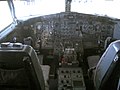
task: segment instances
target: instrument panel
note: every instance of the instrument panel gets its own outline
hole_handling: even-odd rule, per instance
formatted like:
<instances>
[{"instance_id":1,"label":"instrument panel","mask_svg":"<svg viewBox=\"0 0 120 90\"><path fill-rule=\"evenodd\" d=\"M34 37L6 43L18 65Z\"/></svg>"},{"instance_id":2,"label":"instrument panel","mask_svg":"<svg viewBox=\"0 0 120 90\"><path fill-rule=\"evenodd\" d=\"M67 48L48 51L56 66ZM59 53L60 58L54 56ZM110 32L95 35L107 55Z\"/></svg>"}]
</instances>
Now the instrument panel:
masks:
<instances>
[{"instance_id":1,"label":"instrument panel","mask_svg":"<svg viewBox=\"0 0 120 90\"><path fill-rule=\"evenodd\" d=\"M46 49L53 50L53 53L58 55L59 53L63 53L68 49L73 49L77 52L81 53L85 52L82 50L92 48L99 48L99 44L102 42L104 42L107 37L112 37L113 35L115 23L115 20L107 17L98 16L94 15L85 14L74 12L62 12L60 13L54 14L37 17L26 20L23 24L21 24L19 28L17 28L22 30L17 30L17 36L15 32L15 36L21 39L21 40L29 36L33 38L33 41L36 46L32 45L36 48ZM37 46L36 44L37 42Z\"/></svg>"},{"instance_id":2,"label":"instrument panel","mask_svg":"<svg viewBox=\"0 0 120 90\"><path fill-rule=\"evenodd\" d=\"M85 49L90 48L94 48L98 47L101 42L104 42L107 37L111 37L113 36L114 26L115 24L113 19L106 17L92 15L84 14L73 12L63 12L59 13L50 15L42 16L32 19L34 23L33 24L32 30L34 30L34 34L35 34L38 41L40 41L40 45L42 49L53 49L54 53L60 53L64 52L65 49L69 48L73 48L76 50L74 51L81 52L82 54L84 48Z\"/></svg>"}]
</instances>

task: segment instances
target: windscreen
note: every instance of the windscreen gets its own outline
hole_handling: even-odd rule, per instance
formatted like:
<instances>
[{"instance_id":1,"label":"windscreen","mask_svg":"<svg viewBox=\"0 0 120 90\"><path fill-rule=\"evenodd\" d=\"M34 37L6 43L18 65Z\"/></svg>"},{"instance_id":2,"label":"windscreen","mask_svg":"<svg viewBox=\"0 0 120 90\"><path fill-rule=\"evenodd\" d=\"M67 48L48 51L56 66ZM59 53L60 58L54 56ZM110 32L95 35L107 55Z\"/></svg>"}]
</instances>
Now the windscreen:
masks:
<instances>
[{"instance_id":1,"label":"windscreen","mask_svg":"<svg viewBox=\"0 0 120 90\"><path fill-rule=\"evenodd\" d=\"M65 2L68 0L14 0L15 9L16 11L16 15L18 18L27 16L38 15L46 15L58 13L63 12L65 12ZM71 5L71 12L76 12L80 13L91 14L103 16L107 16L115 18L119 18L120 20L120 14L118 9L120 8L120 0L72 0Z\"/></svg>"}]
</instances>

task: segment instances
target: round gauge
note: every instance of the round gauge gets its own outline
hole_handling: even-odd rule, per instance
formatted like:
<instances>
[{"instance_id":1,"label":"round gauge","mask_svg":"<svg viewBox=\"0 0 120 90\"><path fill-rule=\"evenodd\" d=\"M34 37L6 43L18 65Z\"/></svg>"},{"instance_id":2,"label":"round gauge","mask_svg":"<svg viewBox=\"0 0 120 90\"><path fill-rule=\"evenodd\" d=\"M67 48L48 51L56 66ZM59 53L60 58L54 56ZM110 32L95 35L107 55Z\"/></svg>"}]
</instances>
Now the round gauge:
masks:
<instances>
[{"instance_id":1,"label":"round gauge","mask_svg":"<svg viewBox=\"0 0 120 90\"><path fill-rule=\"evenodd\" d=\"M37 29L40 30L41 29L41 25L37 25Z\"/></svg>"},{"instance_id":2,"label":"round gauge","mask_svg":"<svg viewBox=\"0 0 120 90\"><path fill-rule=\"evenodd\" d=\"M42 23L41 22L37 22L35 25L36 29L39 30L42 28Z\"/></svg>"}]
</instances>

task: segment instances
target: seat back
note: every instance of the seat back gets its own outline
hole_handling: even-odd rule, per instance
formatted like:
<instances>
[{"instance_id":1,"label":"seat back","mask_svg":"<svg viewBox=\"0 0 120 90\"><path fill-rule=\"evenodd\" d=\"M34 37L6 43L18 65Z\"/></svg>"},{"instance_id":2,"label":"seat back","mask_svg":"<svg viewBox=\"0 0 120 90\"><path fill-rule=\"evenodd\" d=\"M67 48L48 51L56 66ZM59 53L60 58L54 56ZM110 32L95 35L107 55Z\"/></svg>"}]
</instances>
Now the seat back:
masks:
<instances>
[{"instance_id":1,"label":"seat back","mask_svg":"<svg viewBox=\"0 0 120 90\"><path fill-rule=\"evenodd\" d=\"M120 59L119 61L120 57L120 40L117 40L110 44L100 59L100 60L97 65L96 68L94 78L94 83L96 90L116 90L115 88L117 87L118 79L120 78L118 78L120 74L120 66L119 68L120 64ZM112 82L114 83L111 83Z\"/></svg>"},{"instance_id":2,"label":"seat back","mask_svg":"<svg viewBox=\"0 0 120 90\"><path fill-rule=\"evenodd\" d=\"M3 90L45 90L44 80L43 75L41 68L39 64L40 64L36 54L33 48L27 45L18 44L14 43L3 43L5 44L1 44L0 49L0 88Z\"/></svg>"}]
</instances>

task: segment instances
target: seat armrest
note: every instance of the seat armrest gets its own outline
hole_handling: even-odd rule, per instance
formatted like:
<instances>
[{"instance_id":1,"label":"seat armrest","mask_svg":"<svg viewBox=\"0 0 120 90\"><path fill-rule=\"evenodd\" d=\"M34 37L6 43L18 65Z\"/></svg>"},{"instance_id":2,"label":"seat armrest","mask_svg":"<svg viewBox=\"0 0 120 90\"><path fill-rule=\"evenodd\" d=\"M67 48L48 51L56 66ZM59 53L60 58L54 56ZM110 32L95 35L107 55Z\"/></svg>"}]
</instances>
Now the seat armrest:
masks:
<instances>
[{"instance_id":1,"label":"seat armrest","mask_svg":"<svg viewBox=\"0 0 120 90\"><path fill-rule=\"evenodd\" d=\"M45 90L49 90L49 83L48 85L49 78L50 66L48 65L41 65L41 66L43 73L45 84Z\"/></svg>"},{"instance_id":2,"label":"seat armrest","mask_svg":"<svg viewBox=\"0 0 120 90\"><path fill-rule=\"evenodd\" d=\"M89 68L88 71L88 75L89 79L93 79L95 68L96 70L96 66Z\"/></svg>"}]
</instances>

